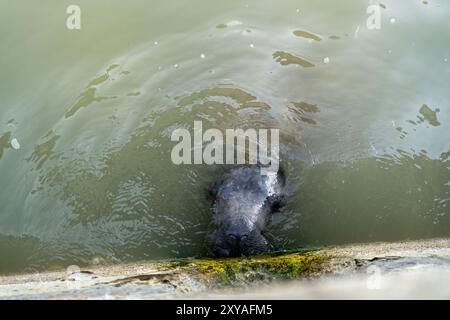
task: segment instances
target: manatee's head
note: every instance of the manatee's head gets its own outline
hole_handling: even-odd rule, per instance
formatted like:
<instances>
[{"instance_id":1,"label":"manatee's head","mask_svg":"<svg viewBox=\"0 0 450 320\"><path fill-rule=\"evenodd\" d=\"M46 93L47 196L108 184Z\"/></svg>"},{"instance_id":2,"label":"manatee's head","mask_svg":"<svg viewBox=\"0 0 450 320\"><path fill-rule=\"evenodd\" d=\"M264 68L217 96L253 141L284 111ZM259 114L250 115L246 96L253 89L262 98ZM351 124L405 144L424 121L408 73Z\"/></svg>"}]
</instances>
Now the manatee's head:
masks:
<instances>
[{"instance_id":1,"label":"manatee's head","mask_svg":"<svg viewBox=\"0 0 450 320\"><path fill-rule=\"evenodd\" d=\"M254 255L268 251L269 243L263 234L271 220L271 216L277 203L276 196L279 191L274 184L279 182L266 176L262 176L259 169L257 170L245 168L241 168L234 171L225 178L219 185L214 195L214 206L213 204L215 230L209 236L209 244L211 252L217 257L230 257Z\"/></svg>"}]
</instances>

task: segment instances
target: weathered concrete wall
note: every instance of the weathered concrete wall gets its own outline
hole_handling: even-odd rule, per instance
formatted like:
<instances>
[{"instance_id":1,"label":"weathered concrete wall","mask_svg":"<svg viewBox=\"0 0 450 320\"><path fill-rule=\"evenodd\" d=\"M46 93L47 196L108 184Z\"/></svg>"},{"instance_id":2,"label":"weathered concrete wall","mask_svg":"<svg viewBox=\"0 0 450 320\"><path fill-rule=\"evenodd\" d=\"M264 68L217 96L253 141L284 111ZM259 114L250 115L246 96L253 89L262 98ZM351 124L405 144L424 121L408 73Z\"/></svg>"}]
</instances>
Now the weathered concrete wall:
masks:
<instances>
[{"instance_id":1,"label":"weathered concrete wall","mask_svg":"<svg viewBox=\"0 0 450 320\"><path fill-rule=\"evenodd\" d=\"M311 297L317 294L318 286L309 293L304 290L315 283L324 284L323 280L327 281L328 288L324 293L328 292L340 297L339 289L332 284L342 284L342 279L350 276L365 288L378 290L381 288L371 288L372 269L381 274L390 275L409 270L413 267L429 267L427 272L439 273L442 277L448 270L450 280L450 239L435 239L431 240L391 243L378 243L325 248L314 250L304 250L293 252L281 252L248 258L214 259L187 259L183 260L88 267L82 270L71 269L54 272L6 276L0 277L0 299L106 299L139 298L153 299L166 298L190 298L221 297L233 291L233 298L239 297L236 292L246 297L259 298L272 297L277 287L282 298ZM292 290L280 289L280 285L285 285L289 279L291 288L299 285L302 279L309 279L308 284L303 283L300 289ZM440 295L448 294L444 289ZM286 296L286 292L292 293Z\"/></svg>"}]
</instances>

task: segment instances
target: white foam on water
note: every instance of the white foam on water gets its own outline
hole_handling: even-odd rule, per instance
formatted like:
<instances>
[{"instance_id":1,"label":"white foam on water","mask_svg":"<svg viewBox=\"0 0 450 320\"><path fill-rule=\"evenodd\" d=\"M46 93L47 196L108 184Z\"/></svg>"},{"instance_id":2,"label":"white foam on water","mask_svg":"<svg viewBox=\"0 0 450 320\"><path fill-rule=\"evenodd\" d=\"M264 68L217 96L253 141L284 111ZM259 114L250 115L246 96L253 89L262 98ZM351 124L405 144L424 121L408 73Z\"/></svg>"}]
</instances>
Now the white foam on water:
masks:
<instances>
[{"instance_id":1,"label":"white foam on water","mask_svg":"<svg viewBox=\"0 0 450 320\"><path fill-rule=\"evenodd\" d=\"M13 149L18 150L19 150L21 146L17 139L15 138L14 137L11 141L11 145Z\"/></svg>"},{"instance_id":2,"label":"white foam on water","mask_svg":"<svg viewBox=\"0 0 450 320\"><path fill-rule=\"evenodd\" d=\"M236 20L233 20L226 23L226 24L228 27L232 27L244 24L240 21Z\"/></svg>"}]
</instances>

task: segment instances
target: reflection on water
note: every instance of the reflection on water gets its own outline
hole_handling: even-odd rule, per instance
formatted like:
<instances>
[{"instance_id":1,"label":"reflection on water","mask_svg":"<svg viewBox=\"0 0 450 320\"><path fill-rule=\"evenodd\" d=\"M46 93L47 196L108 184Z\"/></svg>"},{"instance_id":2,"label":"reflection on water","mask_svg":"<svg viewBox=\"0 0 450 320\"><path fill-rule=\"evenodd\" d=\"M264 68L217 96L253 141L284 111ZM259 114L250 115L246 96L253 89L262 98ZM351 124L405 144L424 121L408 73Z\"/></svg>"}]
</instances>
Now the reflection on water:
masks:
<instances>
[{"instance_id":1,"label":"reflection on water","mask_svg":"<svg viewBox=\"0 0 450 320\"><path fill-rule=\"evenodd\" d=\"M6 149L10 148L11 134L11 132L6 132L1 135L0 136L0 159Z\"/></svg>"},{"instance_id":2,"label":"reflection on water","mask_svg":"<svg viewBox=\"0 0 450 320\"><path fill-rule=\"evenodd\" d=\"M51 130L41 139L45 141L36 145L33 152L26 160L34 162L37 170L41 169L45 162L53 156L54 159L55 157L53 149L55 147L56 143L59 137Z\"/></svg>"},{"instance_id":3,"label":"reflection on water","mask_svg":"<svg viewBox=\"0 0 450 320\"><path fill-rule=\"evenodd\" d=\"M315 113L320 112L319 107L318 109L317 105L307 103L302 101L303 102L293 102L291 106L290 104L287 108L288 111L287 120L293 122L298 122L302 121L306 123L314 125L316 122L313 118L313 113Z\"/></svg>"},{"instance_id":4,"label":"reflection on water","mask_svg":"<svg viewBox=\"0 0 450 320\"><path fill-rule=\"evenodd\" d=\"M110 72L116 68L120 65L115 64L108 67L105 73L92 80L88 85L86 90L82 92L73 106L65 113L65 117L68 118L72 116L80 109L88 106L94 102L99 102L108 99L114 99L118 97L114 97L96 96L97 86L111 78Z\"/></svg>"},{"instance_id":5,"label":"reflection on water","mask_svg":"<svg viewBox=\"0 0 450 320\"><path fill-rule=\"evenodd\" d=\"M282 65L286 65L295 64L299 65L299 66L307 68L314 67L315 65L302 58L298 57L286 52L278 51L274 53L273 54L274 59Z\"/></svg>"},{"instance_id":6,"label":"reflection on water","mask_svg":"<svg viewBox=\"0 0 450 320\"><path fill-rule=\"evenodd\" d=\"M38 27L28 41L17 43L26 28L15 28L16 15L24 15L27 26L38 22L39 16L18 3L2 9L1 32L5 54L0 62L2 104L0 108L0 203L0 271L89 263L94 259L106 262L182 257L205 254L205 237L211 218L208 189L225 168L214 166L175 166L170 162L171 132L177 128L192 130L194 120L202 120L204 130L211 128L280 128L281 162L287 172L288 202L282 213L275 216L270 232L274 250L334 243L449 236L450 176L448 158L450 153L448 91L449 66L447 60L449 31L446 27L450 8L446 1L407 4L387 0L382 11L382 26L379 31L365 28L366 10L371 1L349 1L337 6L327 1L280 1L275 7L271 1L249 1L246 7L238 0L215 5L200 0L190 3L134 0L133 6L116 1L108 2L111 20L104 17L102 1L79 4L86 13L81 32L72 33L59 26L64 7L45 0L41 8L50 16L46 25ZM11 144L16 137L21 144L20 150L14 149Z\"/></svg>"},{"instance_id":7,"label":"reflection on water","mask_svg":"<svg viewBox=\"0 0 450 320\"><path fill-rule=\"evenodd\" d=\"M416 126L425 122L430 125L435 127L440 125L440 122L438 120L437 114L440 110L439 109L433 110L429 108L426 104L423 104L419 111L419 115L417 115L415 120L406 120L407 124L413 131L417 131L415 127L411 127L411 125ZM400 134L400 139L404 139L408 134L408 131L402 127L399 126L395 128Z\"/></svg>"},{"instance_id":8,"label":"reflection on water","mask_svg":"<svg viewBox=\"0 0 450 320\"><path fill-rule=\"evenodd\" d=\"M426 121L431 125L434 126L439 126L440 124L440 122L438 121L436 113L439 112L439 108L434 111L429 108L426 104L423 104L419 111L419 112L421 115L422 116L418 116L419 121L417 122L420 123Z\"/></svg>"},{"instance_id":9,"label":"reflection on water","mask_svg":"<svg viewBox=\"0 0 450 320\"><path fill-rule=\"evenodd\" d=\"M320 37L316 35L305 31L297 30L292 33L296 36L301 37L308 39L311 39L317 41L321 41L321 39Z\"/></svg>"}]
</instances>

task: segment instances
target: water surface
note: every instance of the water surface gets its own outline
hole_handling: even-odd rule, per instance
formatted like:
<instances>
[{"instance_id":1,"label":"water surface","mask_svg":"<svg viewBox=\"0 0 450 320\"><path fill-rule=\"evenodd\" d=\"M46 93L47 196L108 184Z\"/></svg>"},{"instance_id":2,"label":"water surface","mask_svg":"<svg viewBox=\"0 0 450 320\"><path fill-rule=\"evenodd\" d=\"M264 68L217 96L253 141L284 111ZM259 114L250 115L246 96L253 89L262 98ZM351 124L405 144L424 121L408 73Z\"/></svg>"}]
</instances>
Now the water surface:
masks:
<instances>
[{"instance_id":1,"label":"water surface","mask_svg":"<svg viewBox=\"0 0 450 320\"><path fill-rule=\"evenodd\" d=\"M288 203L270 229L274 250L318 245L445 236L450 235L450 138L449 80L450 4L446 1L383 1L381 30L366 29L367 7L378 2L353 0L337 4L331 1L142 1L78 1L82 14L82 30L70 31L65 27L67 1L40 1L39 5L23 1L0 0L0 75L0 271L5 272L82 264L183 257L206 254L204 239L212 216L206 191L220 175L221 168L201 165L174 166L170 159L172 129L193 127L193 120L202 120L204 128L281 128L281 157L288 179Z\"/></svg>"}]
</instances>

